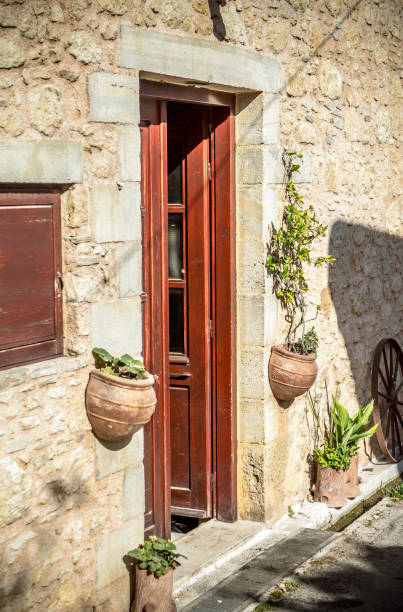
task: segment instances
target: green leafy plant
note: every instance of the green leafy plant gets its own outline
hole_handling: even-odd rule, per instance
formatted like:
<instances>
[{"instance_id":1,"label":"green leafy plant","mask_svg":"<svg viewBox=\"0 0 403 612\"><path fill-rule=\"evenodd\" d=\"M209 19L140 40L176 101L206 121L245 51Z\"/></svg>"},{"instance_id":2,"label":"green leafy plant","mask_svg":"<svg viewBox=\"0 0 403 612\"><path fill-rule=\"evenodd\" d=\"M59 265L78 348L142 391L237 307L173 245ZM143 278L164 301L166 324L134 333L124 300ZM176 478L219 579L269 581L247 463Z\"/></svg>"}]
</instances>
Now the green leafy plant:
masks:
<instances>
[{"instance_id":1,"label":"green leafy plant","mask_svg":"<svg viewBox=\"0 0 403 612\"><path fill-rule=\"evenodd\" d=\"M324 467L331 467L344 470L348 469L350 465L350 459L357 451L360 440L371 437L375 432L377 428L377 424L369 429L366 428L372 416L373 408L373 400L366 406L360 409L351 417L347 410L339 401L336 397L333 397L333 404L329 409L329 422L328 426L322 425L320 418L311 394L307 394L313 416L322 434L323 442L323 448L318 448L314 449L313 454L314 461Z\"/></svg>"},{"instance_id":2,"label":"green leafy plant","mask_svg":"<svg viewBox=\"0 0 403 612\"><path fill-rule=\"evenodd\" d=\"M319 340L316 332L313 327L312 330L306 333L304 339L304 344L303 346L302 338L295 342L294 347L295 352L301 354L317 354L318 344Z\"/></svg>"},{"instance_id":3,"label":"green leafy plant","mask_svg":"<svg viewBox=\"0 0 403 612\"><path fill-rule=\"evenodd\" d=\"M350 453L341 447L332 447L327 440L325 440L322 448L316 448L313 452L313 457L314 461L323 467L331 467L335 469L347 470L350 466Z\"/></svg>"},{"instance_id":4,"label":"green leafy plant","mask_svg":"<svg viewBox=\"0 0 403 612\"><path fill-rule=\"evenodd\" d=\"M108 374L125 378L138 379L147 379L148 374L144 367L144 364L140 361L135 359L129 355L125 354L119 358L112 356L109 352L102 348L94 348L92 352L95 360L95 367Z\"/></svg>"},{"instance_id":5,"label":"green leafy plant","mask_svg":"<svg viewBox=\"0 0 403 612\"><path fill-rule=\"evenodd\" d=\"M394 501L403 500L403 481L396 485L387 487L386 492L387 497L391 497Z\"/></svg>"},{"instance_id":6,"label":"green leafy plant","mask_svg":"<svg viewBox=\"0 0 403 612\"><path fill-rule=\"evenodd\" d=\"M166 540L155 536L151 536L144 543L139 545L139 547L128 552L128 556L134 559L140 569L145 569L154 574L157 578L168 573L170 568L174 569L180 565L178 558L180 557L187 558L183 555L176 552L176 545L170 540Z\"/></svg>"},{"instance_id":7,"label":"green leafy plant","mask_svg":"<svg viewBox=\"0 0 403 612\"><path fill-rule=\"evenodd\" d=\"M284 150L282 158L285 172L285 194L286 200L281 227L277 229L272 224L272 231L268 251L266 266L273 279L273 289L283 308L286 312L286 320L289 325L286 341L289 350L308 355L306 341L306 322L316 319L319 306L314 317L307 319L307 307L305 295L308 290L304 267L306 265L313 265L317 268L335 261L333 255L312 257L311 252L312 243L326 233L327 227L320 223L312 205L306 206L302 195L298 193L295 185L294 174L299 172L303 158L302 153ZM297 351L295 338L297 329L302 325L302 334Z\"/></svg>"}]
</instances>

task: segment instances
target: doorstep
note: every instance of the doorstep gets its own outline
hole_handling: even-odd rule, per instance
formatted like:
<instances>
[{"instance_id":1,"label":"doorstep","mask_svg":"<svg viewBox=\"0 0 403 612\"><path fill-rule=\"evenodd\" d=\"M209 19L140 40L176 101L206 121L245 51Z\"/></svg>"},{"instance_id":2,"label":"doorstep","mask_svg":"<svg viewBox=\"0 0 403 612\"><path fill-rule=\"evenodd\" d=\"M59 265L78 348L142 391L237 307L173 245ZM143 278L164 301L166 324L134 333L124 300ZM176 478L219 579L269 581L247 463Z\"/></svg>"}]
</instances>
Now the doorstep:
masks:
<instances>
[{"instance_id":1,"label":"doorstep","mask_svg":"<svg viewBox=\"0 0 403 612\"><path fill-rule=\"evenodd\" d=\"M179 610L221 581L258 554L263 549L283 539L285 535L281 529L275 534L264 523L239 520L233 523L226 523L212 519L185 535L175 542L178 552L186 556L174 573L174 585L173 594Z\"/></svg>"},{"instance_id":2,"label":"doorstep","mask_svg":"<svg viewBox=\"0 0 403 612\"><path fill-rule=\"evenodd\" d=\"M266 588L280 580L316 552L315 547L320 547L326 543L328 537L337 537L337 534L323 532L357 509L377 492L403 473L403 460L396 465L373 461L360 470L360 496L350 501L341 509L331 509L322 503L304 502L293 506L294 517L285 516L269 528L265 524L246 521L227 523L212 520L202 525L177 541L177 550L188 557L174 573L174 597L179 611L190 610L225 610L223 596L231 607L227 610L244 610L250 606L250 601L262 590L263 585L255 583L255 595L248 595L243 603L231 599L239 590L241 582L246 586L251 581L250 566L256 565L257 574L262 575Z\"/></svg>"}]
</instances>

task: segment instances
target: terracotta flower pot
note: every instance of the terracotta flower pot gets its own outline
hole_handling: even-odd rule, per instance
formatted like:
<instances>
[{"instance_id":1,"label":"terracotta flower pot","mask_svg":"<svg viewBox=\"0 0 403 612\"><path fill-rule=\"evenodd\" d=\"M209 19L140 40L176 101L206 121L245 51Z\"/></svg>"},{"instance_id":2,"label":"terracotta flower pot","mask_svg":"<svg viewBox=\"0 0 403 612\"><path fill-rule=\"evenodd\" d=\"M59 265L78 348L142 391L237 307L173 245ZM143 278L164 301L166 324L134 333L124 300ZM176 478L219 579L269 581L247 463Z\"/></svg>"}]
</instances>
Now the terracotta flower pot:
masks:
<instances>
[{"instance_id":1,"label":"terracotta flower pot","mask_svg":"<svg viewBox=\"0 0 403 612\"><path fill-rule=\"evenodd\" d=\"M171 568L168 573L158 578L152 573L150 573L146 570L141 570L136 565L135 584L135 599L130 612L142 612L146 611L159 612L172 612L176 611L176 606L172 598L173 580L173 571Z\"/></svg>"},{"instance_id":2,"label":"terracotta flower pot","mask_svg":"<svg viewBox=\"0 0 403 612\"><path fill-rule=\"evenodd\" d=\"M339 508L346 504L345 483L346 471L335 469L331 467L323 467L317 464L317 471L316 482L312 487L313 496L315 502L321 502L326 503L328 507Z\"/></svg>"},{"instance_id":3,"label":"terracotta flower pot","mask_svg":"<svg viewBox=\"0 0 403 612\"><path fill-rule=\"evenodd\" d=\"M312 386L316 379L318 371L315 354L311 355L301 355L287 350L284 344L280 346L273 346L271 349L271 355L269 363L269 380L272 391L276 398L282 400L291 400L305 393Z\"/></svg>"},{"instance_id":4,"label":"terracotta flower pot","mask_svg":"<svg viewBox=\"0 0 403 612\"><path fill-rule=\"evenodd\" d=\"M359 458L357 453L351 457L350 468L346 471L345 494L347 498L354 498L360 496L359 479L358 473L359 463Z\"/></svg>"},{"instance_id":5,"label":"terracotta flower pot","mask_svg":"<svg viewBox=\"0 0 403 612\"><path fill-rule=\"evenodd\" d=\"M119 440L133 434L145 424L149 422L155 410L156 396L153 388L154 378L151 374L145 379L129 379L107 374L99 370L95 369L91 371L86 393L86 403L87 415L96 436L105 440Z\"/></svg>"}]
</instances>

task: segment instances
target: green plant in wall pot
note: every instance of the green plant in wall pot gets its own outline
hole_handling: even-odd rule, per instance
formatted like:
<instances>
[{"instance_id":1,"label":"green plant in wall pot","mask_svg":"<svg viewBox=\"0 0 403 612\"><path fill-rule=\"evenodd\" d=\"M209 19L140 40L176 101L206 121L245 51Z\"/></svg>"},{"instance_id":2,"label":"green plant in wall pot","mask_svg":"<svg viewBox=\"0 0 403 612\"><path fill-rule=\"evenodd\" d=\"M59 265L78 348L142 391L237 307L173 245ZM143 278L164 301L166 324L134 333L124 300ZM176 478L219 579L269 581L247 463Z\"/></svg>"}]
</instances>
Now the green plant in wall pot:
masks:
<instances>
[{"instance_id":1,"label":"green plant in wall pot","mask_svg":"<svg viewBox=\"0 0 403 612\"><path fill-rule=\"evenodd\" d=\"M172 541L151 536L146 541L127 553L129 559L133 561L136 567L135 600L130 612L140 612L146 609L170 611L176 610L172 597L173 575L173 570L180 565L179 558L185 556L177 552L176 546Z\"/></svg>"},{"instance_id":2,"label":"green plant in wall pot","mask_svg":"<svg viewBox=\"0 0 403 612\"><path fill-rule=\"evenodd\" d=\"M348 498L359 496L358 461L358 446L360 441L366 438L370 438L375 432L378 425L367 428L373 413L373 399L367 406L360 408L354 415L350 416L347 410L336 397L333 397L333 403L329 410L330 420L328 427L322 426L319 415L311 396L309 394L309 401L313 415L320 430L323 438L323 444L319 447L315 448L313 452L313 459L317 466L317 475L316 482L312 487L315 501L323 501L331 507L342 507Z\"/></svg>"},{"instance_id":3,"label":"green plant in wall pot","mask_svg":"<svg viewBox=\"0 0 403 612\"><path fill-rule=\"evenodd\" d=\"M312 256L312 246L314 241L324 236L328 228L319 222L312 204L305 205L303 196L297 191L294 175L299 172L303 159L302 153L284 150L282 158L284 167L286 203L281 225L277 230L273 225L266 264L267 269L273 280L273 290L284 311L288 329L284 345L272 347L269 369L269 379L274 396L282 400L291 400L307 391L315 381L317 374L316 355L318 344L318 337L314 328L307 332L306 326L308 322L316 319L319 307L313 317L308 318L308 307L306 297L308 288L305 266L321 267L336 261L332 255Z\"/></svg>"}]
</instances>

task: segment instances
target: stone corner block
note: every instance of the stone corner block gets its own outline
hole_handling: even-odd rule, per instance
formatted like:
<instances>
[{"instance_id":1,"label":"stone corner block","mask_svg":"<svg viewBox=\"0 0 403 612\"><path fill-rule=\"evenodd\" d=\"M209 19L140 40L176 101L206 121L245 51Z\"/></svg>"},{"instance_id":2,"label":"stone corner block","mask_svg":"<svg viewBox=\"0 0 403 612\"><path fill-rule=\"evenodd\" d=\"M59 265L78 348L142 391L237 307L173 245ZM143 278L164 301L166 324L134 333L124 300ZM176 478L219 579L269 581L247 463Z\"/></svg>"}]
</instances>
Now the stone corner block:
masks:
<instances>
[{"instance_id":1,"label":"stone corner block","mask_svg":"<svg viewBox=\"0 0 403 612\"><path fill-rule=\"evenodd\" d=\"M0 183L17 183L62 184L83 183L83 151L80 142L56 141L24 141L5 143L0 144Z\"/></svg>"},{"instance_id":2,"label":"stone corner block","mask_svg":"<svg viewBox=\"0 0 403 612\"><path fill-rule=\"evenodd\" d=\"M126 576L129 581L129 576L123 558L126 553L131 549L135 548L144 538L144 516L141 514L120 528L96 540L96 577L97 589L101 589L119 578Z\"/></svg>"},{"instance_id":3,"label":"stone corner block","mask_svg":"<svg viewBox=\"0 0 403 612\"><path fill-rule=\"evenodd\" d=\"M120 245L119 252L120 282L120 297L129 297L139 295L142 290L142 250L140 241L130 242Z\"/></svg>"},{"instance_id":4,"label":"stone corner block","mask_svg":"<svg viewBox=\"0 0 403 612\"><path fill-rule=\"evenodd\" d=\"M116 184L108 184L101 183L91 186L90 209L90 222L92 234L95 242L101 243L108 242L132 241L141 239L141 212L140 207L141 199L140 184L136 183L125 184L120 190Z\"/></svg>"},{"instance_id":5,"label":"stone corner block","mask_svg":"<svg viewBox=\"0 0 403 612\"><path fill-rule=\"evenodd\" d=\"M121 177L123 181L141 181L141 160L140 156L141 148L140 131L138 126L126 124L120 126L119 131L119 155L121 171Z\"/></svg>"},{"instance_id":6,"label":"stone corner block","mask_svg":"<svg viewBox=\"0 0 403 612\"><path fill-rule=\"evenodd\" d=\"M94 437L96 454L96 477L98 480L111 474L118 472L127 468L140 465L143 460L143 429L134 434L128 445L119 449L119 443L103 443Z\"/></svg>"},{"instance_id":7,"label":"stone corner block","mask_svg":"<svg viewBox=\"0 0 403 612\"><path fill-rule=\"evenodd\" d=\"M94 72L88 76L89 121L112 123L131 123L138 124L139 120L139 82L138 78L126 75L103 72Z\"/></svg>"},{"instance_id":8,"label":"stone corner block","mask_svg":"<svg viewBox=\"0 0 403 612\"><path fill-rule=\"evenodd\" d=\"M144 513L145 505L145 493L144 470L143 465L140 465L125 471L123 496L122 519L127 520L133 518L140 514Z\"/></svg>"},{"instance_id":9,"label":"stone corner block","mask_svg":"<svg viewBox=\"0 0 403 612\"><path fill-rule=\"evenodd\" d=\"M264 183L281 184L284 182L284 166L282 160L282 149L279 147L275 147L265 146L263 155L264 177ZM294 183L308 183L312 182L311 161L310 157L305 152L304 154L303 161L299 172L294 174Z\"/></svg>"},{"instance_id":10,"label":"stone corner block","mask_svg":"<svg viewBox=\"0 0 403 612\"><path fill-rule=\"evenodd\" d=\"M254 93L246 93L237 96L236 103L236 141L238 146L246 145L277 144L279 137L279 99L278 95L265 93L258 94Z\"/></svg>"},{"instance_id":11,"label":"stone corner block","mask_svg":"<svg viewBox=\"0 0 403 612\"><path fill-rule=\"evenodd\" d=\"M278 91L280 65L278 61L260 54L225 43L180 36L147 30L135 29L129 26L121 26L121 44L119 66L139 70L146 72L194 80L204 83L218 84L228 86L237 89L274 92Z\"/></svg>"},{"instance_id":12,"label":"stone corner block","mask_svg":"<svg viewBox=\"0 0 403 612\"><path fill-rule=\"evenodd\" d=\"M91 319L92 341L92 346L102 346L114 354L120 354L128 353L134 356L141 356L142 348L142 316L141 301L140 297L132 297L104 303L93 304L91 308Z\"/></svg>"}]
</instances>

